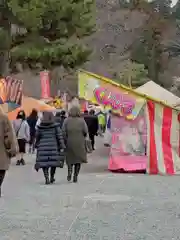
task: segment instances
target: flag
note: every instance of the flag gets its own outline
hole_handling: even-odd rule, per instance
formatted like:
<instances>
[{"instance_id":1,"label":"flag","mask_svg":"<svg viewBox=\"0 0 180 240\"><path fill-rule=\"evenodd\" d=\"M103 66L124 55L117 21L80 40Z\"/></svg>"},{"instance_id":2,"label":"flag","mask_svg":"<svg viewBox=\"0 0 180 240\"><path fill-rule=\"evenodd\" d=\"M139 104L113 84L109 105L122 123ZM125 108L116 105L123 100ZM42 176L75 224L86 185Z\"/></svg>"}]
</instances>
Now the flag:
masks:
<instances>
[{"instance_id":1,"label":"flag","mask_svg":"<svg viewBox=\"0 0 180 240\"><path fill-rule=\"evenodd\" d=\"M40 72L41 88L41 97L42 99L46 99L50 98L50 75L49 71L45 71L47 70Z\"/></svg>"},{"instance_id":2,"label":"flag","mask_svg":"<svg viewBox=\"0 0 180 240\"><path fill-rule=\"evenodd\" d=\"M147 145L148 165L147 170L149 174L161 174L170 175L177 174L180 169L179 146L179 129L178 112L173 109L169 107L163 106L157 103L148 100L147 105L147 134L148 138Z\"/></svg>"}]
</instances>

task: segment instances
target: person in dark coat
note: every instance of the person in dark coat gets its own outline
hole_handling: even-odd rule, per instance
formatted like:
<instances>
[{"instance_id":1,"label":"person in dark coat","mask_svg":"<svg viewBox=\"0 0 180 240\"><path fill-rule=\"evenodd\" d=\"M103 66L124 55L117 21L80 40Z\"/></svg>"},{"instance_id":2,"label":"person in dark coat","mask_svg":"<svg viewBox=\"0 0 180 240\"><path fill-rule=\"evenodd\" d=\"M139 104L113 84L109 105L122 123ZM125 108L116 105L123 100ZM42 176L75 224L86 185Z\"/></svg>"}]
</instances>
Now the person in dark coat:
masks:
<instances>
[{"instance_id":1,"label":"person in dark coat","mask_svg":"<svg viewBox=\"0 0 180 240\"><path fill-rule=\"evenodd\" d=\"M98 119L96 115L95 117L95 112L92 108L92 111L91 109L88 115L88 112L85 112L84 115L84 119L88 127L89 137L90 138L93 150L95 150L95 136L99 135L98 134L99 125L98 124Z\"/></svg>"},{"instance_id":2,"label":"person in dark coat","mask_svg":"<svg viewBox=\"0 0 180 240\"><path fill-rule=\"evenodd\" d=\"M86 110L85 110L83 115L82 116L84 119L87 125L88 127L90 123L90 116L88 111Z\"/></svg>"},{"instance_id":3,"label":"person in dark coat","mask_svg":"<svg viewBox=\"0 0 180 240\"><path fill-rule=\"evenodd\" d=\"M85 146L85 140L88 134L88 129L86 123L82 117L81 118L81 113L79 107L75 106L74 106L70 109L68 118L64 121L63 128L64 137L66 145L66 161L68 168L68 173L67 180L71 182L73 167L74 171L73 182L77 182L79 173L81 166L82 163L87 162L87 154Z\"/></svg>"},{"instance_id":4,"label":"person in dark coat","mask_svg":"<svg viewBox=\"0 0 180 240\"><path fill-rule=\"evenodd\" d=\"M34 147L35 139L36 129L36 125L38 118L38 113L36 109L33 109L31 113L27 119L28 125L29 123L30 130L30 134L29 149L29 153L34 153L35 148Z\"/></svg>"},{"instance_id":5,"label":"person in dark coat","mask_svg":"<svg viewBox=\"0 0 180 240\"><path fill-rule=\"evenodd\" d=\"M55 121L60 124L60 128L62 128L64 121L66 118L66 113L63 109L61 112L57 112L56 114Z\"/></svg>"},{"instance_id":6,"label":"person in dark coat","mask_svg":"<svg viewBox=\"0 0 180 240\"><path fill-rule=\"evenodd\" d=\"M43 170L45 179L45 183L47 184L54 183L55 181L55 177L54 179L56 168L57 167L63 167L64 159L65 159L64 152L65 146L63 138L63 135L59 124L55 123L54 118L54 116L52 112L45 112L44 111L43 116L41 123L37 128L36 138L36 142L37 154L35 168L38 171L41 167ZM49 167L50 169L50 179L49 176Z\"/></svg>"}]
</instances>

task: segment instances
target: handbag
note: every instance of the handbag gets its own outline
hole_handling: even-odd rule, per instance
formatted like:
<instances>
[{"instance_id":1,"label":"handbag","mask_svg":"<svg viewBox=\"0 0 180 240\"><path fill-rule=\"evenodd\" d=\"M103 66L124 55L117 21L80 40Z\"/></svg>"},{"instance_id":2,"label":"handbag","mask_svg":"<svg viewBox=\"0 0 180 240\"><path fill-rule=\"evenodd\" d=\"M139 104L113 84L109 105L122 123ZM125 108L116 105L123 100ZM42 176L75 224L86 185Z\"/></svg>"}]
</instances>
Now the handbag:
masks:
<instances>
[{"instance_id":1,"label":"handbag","mask_svg":"<svg viewBox=\"0 0 180 240\"><path fill-rule=\"evenodd\" d=\"M92 143L91 145L91 141L88 136L86 139L85 137L85 148L87 153L92 153L93 152Z\"/></svg>"},{"instance_id":2,"label":"handbag","mask_svg":"<svg viewBox=\"0 0 180 240\"><path fill-rule=\"evenodd\" d=\"M63 159L64 160L60 160L60 168L63 168L64 166L64 164L65 160ZM64 154L64 149L63 152Z\"/></svg>"}]
</instances>

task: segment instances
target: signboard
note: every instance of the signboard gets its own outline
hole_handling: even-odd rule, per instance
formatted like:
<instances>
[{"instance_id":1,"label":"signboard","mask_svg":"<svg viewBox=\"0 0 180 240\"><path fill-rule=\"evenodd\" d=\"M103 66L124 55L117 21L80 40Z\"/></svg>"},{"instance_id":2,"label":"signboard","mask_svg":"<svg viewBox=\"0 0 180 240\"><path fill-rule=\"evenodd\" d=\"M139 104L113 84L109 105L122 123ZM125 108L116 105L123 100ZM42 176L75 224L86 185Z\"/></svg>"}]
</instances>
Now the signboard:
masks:
<instances>
[{"instance_id":1,"label":"signboard","mask_svg":"<svg viewBox=\"0 0 180 240\"><path fill-rule=\"evenodd\" d=\"M122 116L129 117L127 118L132 119L136 117L142 107L145 103L145 99L133 93L118 86L112 82L112 81L97 75L92 74L85 72L79 72L78 78L79 88L79 97L89 101L95 104L97 104L101 105L106 109L111 109L116 113L117 113Z\"/></svg>"}]
</instances>

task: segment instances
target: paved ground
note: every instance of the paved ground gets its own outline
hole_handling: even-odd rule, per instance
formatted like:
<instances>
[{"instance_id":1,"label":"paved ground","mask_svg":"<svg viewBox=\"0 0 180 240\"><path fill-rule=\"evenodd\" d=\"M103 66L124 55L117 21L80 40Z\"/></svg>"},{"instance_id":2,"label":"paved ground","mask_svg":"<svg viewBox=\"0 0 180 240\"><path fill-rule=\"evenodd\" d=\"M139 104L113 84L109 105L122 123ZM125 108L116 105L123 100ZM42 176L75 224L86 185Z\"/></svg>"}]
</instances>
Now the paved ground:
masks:
<instances>
[{"instance_id":1,"label":"paved ground","mask_svg":"<svg viewBox=\"0 0 180 240\"><path fill-rule=\"evenodd\" d=\"M84 166L80 176L78 184L66 183L66 169L58 170L56 178L56 184L52 186L45 186L42 173L36 173L33 169L34 158L27 157L28 161L27 165L23 167L18 167L13 163L4 184L4 195L0 202L0 240L84 240L162 240L180 239L180 182L179 177L167 177L140 175L114 174L107 172L107 151L100 147L89 159L89 164Z\"/></svg>"}]
</instances>

